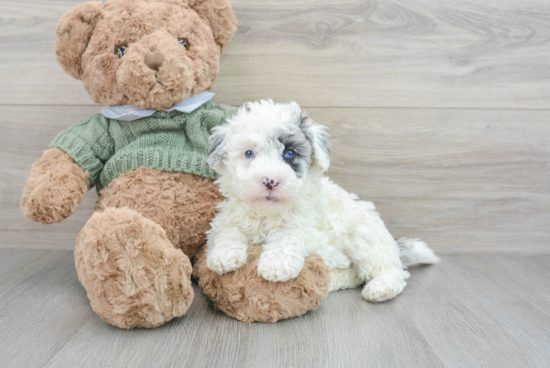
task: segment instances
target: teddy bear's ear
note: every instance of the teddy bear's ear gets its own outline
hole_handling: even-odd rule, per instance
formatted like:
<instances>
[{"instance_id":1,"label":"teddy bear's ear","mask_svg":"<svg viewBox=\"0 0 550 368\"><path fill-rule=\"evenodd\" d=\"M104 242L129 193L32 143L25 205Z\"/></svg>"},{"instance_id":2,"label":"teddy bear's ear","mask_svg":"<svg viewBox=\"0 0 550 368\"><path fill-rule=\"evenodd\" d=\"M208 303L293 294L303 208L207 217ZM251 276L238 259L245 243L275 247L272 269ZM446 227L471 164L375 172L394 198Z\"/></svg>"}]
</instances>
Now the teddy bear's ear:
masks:
<instances>
[{"instance_id":1,"label":"teddy bear's ear","mask_svg":"<svg viewBox=\"0 0 550 368\"><path fill-rule=\"evenodd\" d=\"M198 13L201 18L205 19L209 22L216 42L222 51L225 46L232 38L236 30L237 23L235 15L228 0L190 0L190 7Z\"/></svg>"},{"instance_id":2,"label":"teddy bear's ear","mask_svg":"<svg viewBox=\"0 0 550 368\"><path fill-rule=\"evenodd\" d=\"M81 79L82 75L81 59L98 20L102 18L102 9L101 2L86 2L74 7L63 16L59 22L56 31L55 49L58 62L68 74L77 79Z\"/></svg>"}]
</instances>

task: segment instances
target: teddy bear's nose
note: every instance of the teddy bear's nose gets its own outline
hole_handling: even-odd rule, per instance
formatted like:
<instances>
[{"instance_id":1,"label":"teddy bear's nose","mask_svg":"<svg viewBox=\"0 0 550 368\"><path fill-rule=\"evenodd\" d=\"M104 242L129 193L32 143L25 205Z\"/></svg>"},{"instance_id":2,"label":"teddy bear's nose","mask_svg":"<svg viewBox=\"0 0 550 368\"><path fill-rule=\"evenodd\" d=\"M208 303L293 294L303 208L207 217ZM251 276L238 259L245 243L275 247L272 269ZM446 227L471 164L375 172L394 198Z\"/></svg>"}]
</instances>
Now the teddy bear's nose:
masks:
<instances>
[{"instance_id":1,"label":"teddy bear's nose","mask_svg":"<svg viewBox=\"0 0 550 368\"><path fill-rule=\"evenodd\" d=\"M162 54L158 52L155 53L146 55L145 58L145 63L149 68L153 70L158 71L162 64L163 64L164 58Z\"/></svg>"}]
</instances>

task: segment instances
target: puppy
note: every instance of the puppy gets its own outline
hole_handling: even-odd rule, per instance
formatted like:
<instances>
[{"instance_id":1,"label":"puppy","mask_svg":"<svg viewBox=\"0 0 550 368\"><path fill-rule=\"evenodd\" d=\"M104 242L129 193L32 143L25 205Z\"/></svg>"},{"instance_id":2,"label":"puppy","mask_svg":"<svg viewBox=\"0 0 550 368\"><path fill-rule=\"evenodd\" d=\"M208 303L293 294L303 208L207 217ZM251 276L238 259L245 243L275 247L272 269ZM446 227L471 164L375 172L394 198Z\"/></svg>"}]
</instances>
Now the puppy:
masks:
<instances>
[{"instance_id":1,"label":"puppy","mask_svg":"<svg viewBox=\"0 0 550 368\"><path fill-rule=\"evenodd\" d=\"M395 241L385 226L372 203L359 200L357 196L347 192L323 175L328 170L330 161L327 129L311 120L296 103L276 104L269 99L245 104L225 125L214 128L208 162L220 176L217 182L225 199L220 205L218 215L213 219L208 236L207 267L219 275L239 268L247 262L248 248L250 244L262 244L263 249L257 267L259 275L270 281L287 281L298 276L304 265L305 257L312 253L320 254L332 271L330 291L356 286L368 282L361 293L366 300L379 302L394 298L402 291L410 274L404 268L417 263L433 264L439 260L423 241L405 238Z\"/></svg>"}]
</instances>

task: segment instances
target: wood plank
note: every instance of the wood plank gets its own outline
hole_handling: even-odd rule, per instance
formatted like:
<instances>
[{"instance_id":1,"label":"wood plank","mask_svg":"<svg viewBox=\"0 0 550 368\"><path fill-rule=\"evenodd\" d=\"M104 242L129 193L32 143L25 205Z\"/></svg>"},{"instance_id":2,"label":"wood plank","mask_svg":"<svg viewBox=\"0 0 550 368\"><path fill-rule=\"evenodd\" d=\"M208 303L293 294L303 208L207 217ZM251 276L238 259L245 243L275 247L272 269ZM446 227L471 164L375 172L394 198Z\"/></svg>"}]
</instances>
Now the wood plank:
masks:
<instances>
[{"instance_id":1,"label":"wood plank","mask_svg":"<svg viewBox=\"0 0 550 368\"><path fill-rule=\"evenodd\" d=\"M0 365L12 367L138 367L161 366L272 367L291 366L344 367L387 367L406 366L411 367L468 366L505 367L522 366L545 367L550 358L550 316L547 299L527 297L542 293L538 281L550 279L549 267L537 266L538 261L547 266L550 256L444 256L441 265L411 269L412 275L404 292L398 298L386 303L369 303L361 299L359 288L332 293L323 301L318 309L302 317L272 324L238 322L215 310L194 284L196 295L188 314L156 329L121 330L108 325L92 312L82 287L78 285L70 251L35 252L35 259L27 265L4 274L0 281L0 306L3 312L0 316ZM27 251L9 251L0 249L0 259L33 258ZM517 277L512 276L511 269L519 272Z\"/></svg>"},{"instance_id":2,"label":"wood plank","mask_svg":"<svg viewBox=\"0 0 550 368\"><path fill-rule=\"evenodd\" d=\"M3 256L0 259L0 275L1 275L13 269L18 268L25 267L26 264L34 262L38 258L45 256L49 251L26 250L16 249L2 249L0 254Z\"/></svg>"},{"instance_id":3,"label":"wood plank","mask_svg":"<svg viewBox=\"0 0 550 368\"><path fill-rule=\"evenodd\" d=\"M88 302L85 291L78 282L72 252L64 251L50 252L33 251L35 255L29 255L27 251L18 251L19 255L9 250L0 250L0 257L4 260L17 260L27 254L28 261L3 273L0 282L0 324L2 332L0 336L0 367L28 367L43 366L83 325L93 314Z\"/></svg>"},{"instance_id":4,"label":"wood plank","mask_svg":"<svg viewBox=\"0 0 550 368\"><path fill-rule=\"evenodd\" d=\"M435 109L327 109L309 109L313 118L330 126L332 135L332 164L329 175L346 189L375 202L389 228L396 237L407 236L422 237L439 251L488 253L495 252L549 252L550 229L547 225L550 220L550 128L548 111Z\"/></svg>"},{"instance_id":5,"label":"wood plank","mask_svg":"<svg viewBox=\"0 0 550 368\"><path fill-rule=\"evenodd\" d=\"M546 47L550 34L550 4L543 0L489 0L482 2L471 0L432 1L428 0L382 0L376 1L348 0L335 2L331 0L274 0L258 2L232 0L239 23L238 33L225 51L216 89L218 102L238 105L248 100L269 97L279 100L295 100L304 106L387 107L549 108L550 94L550 71L547 66L550 55L550 48ZM4 104L93 104L80 83L67 76L56 63L53 48L55 27L61 16L81 0L9 0L1 2L2 26L0 64L0 101Z\"/></svg>"},{"instance_id":6,"label":"wood plank","mask_svg":"<svg viewBox=\"0 0 550 368\"><path fill-rule=\"evenodd\" d=\"M497 274L511 271L495 262L491 262L494 256L454 256L444 258L442 263L426 272L419 272L413 275L405 292L409 303L408 313L439 358L449 367L473 366L494 367L517 367L521 366L546 367L550 358L550 313L543 311L544 305L538 305L536 301L526 300L522 294L515 292L522 287L531 290L538 288L538 284L526 284L517 279L511 279L506 283L499 282ZM532 262L533 257L500 256L519 268L523 268ZM527 271L533 278L543 279L547 269L541 274L532 269ZM539 257L549 263L550 256Z\"/></svg>"},{"instance_id":7,"label":"wood plank","mask_svg":"<svg viewBox=\"0 0 550 368\"><path fill-rule=\"evenodd\" d=\"M510 252L519 253L550 253L550 231L547 225L550 221L550 138L549 111L509 110L421 109L368 109L310 108L309 113L316 121L330 126L332 135L332 165L329 175L334 181L363 198L374 201L387 225L395 236L422 237L441 254ZM76 213L59 225L40 225L24 219L19 209L20 194L31 165L57 133L97 111L98 107L0 106L0 124L3 128L0 145L0 248L72 249L77 234L92 213L96 198L95 191L90 192Z\"/></svg>"},{"instance_id":8,"label":"wood plank","mask_svg":"<svg viewBox=\"0 0 550 368\"><path fill-rule=\"evenodd\" d=\"M429 341L420 332L415 323L404 310L407 300L378 304L365 302L360 295L360 288L335 292L329 295L317 310L301 318L284 321L275 329L269 324L255 324L250 333L248 350L249 358L246 362L246 367L259 367L267 362L274 367L310 366L315 367L355 367L376 366L399 367L444 367L444 363L430 345Z\"/></svg>"},{"instance_id":9,"label":"wood plank","mask_svg":"<svg viewBox=\"0 0 550 368\"><path fill-rule=\"evenodd\" d=\"M550 315L550 279L542 277L548 268L548 257L525 257L521 263L514 262L514 259L505 255L481 257L471 259L466 259L462 260L461 267L469 267L470 265L464 265L465 261L475 263L471 266L478 268L478 273L481 278L490 278L493 284L497 284L496 288L507 288L522 297L522 303L529 303L538 308L542 312ZM484 265L491 263L491 268L484 269Z\"/></svg>"}]
</instances>

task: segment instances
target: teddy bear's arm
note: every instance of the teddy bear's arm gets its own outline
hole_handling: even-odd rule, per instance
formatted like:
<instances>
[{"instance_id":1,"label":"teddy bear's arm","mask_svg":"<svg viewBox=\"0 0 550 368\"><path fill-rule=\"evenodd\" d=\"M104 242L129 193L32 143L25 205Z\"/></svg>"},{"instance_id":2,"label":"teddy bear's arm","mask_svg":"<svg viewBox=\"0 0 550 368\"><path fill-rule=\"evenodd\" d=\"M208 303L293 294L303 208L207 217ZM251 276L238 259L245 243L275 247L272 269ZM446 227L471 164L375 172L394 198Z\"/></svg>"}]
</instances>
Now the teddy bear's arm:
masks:
<instances>
[{"instance_id":1,"label":"teddy bear's arm","mask_svg":"<svg viewBox=\"0 0 550 368\"><path fill-rule=\"evenodd\" d=\"M34 221L48 224L60 222L72 214L83 198L89 187L89 174L82 169L68 154L58 148L49 148L32 167L30 176L26 181L21 200L21 209L26 217Z\"/></svg>"},{"instance_id":2,"label":"teddy bear's arm","mask_svg":"<svg viewBox=\"0 0 550 368\"><path fill-rule=\"evenodd\" d=\"M27 180L22 194L21 208L26 217L34 221L47 224L60 222L73 213L76 208L80 203L88 189L94 186L98 181L105 163L114 153L115 144L109 132L110 121L100 114L96 114L87 120L75 125L58 135L50 145L41 158L33 165L30 176Z\"/></svg>"}]
</instances>

